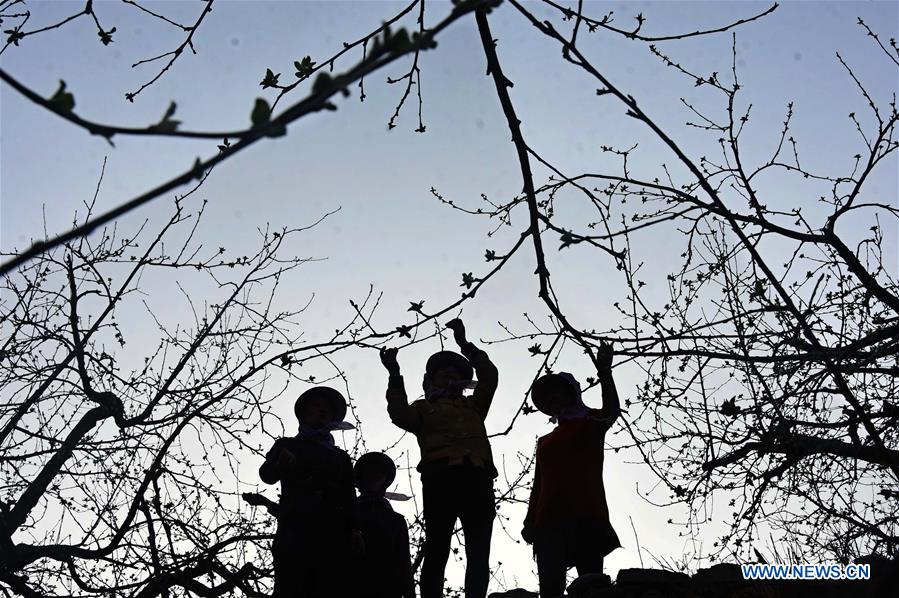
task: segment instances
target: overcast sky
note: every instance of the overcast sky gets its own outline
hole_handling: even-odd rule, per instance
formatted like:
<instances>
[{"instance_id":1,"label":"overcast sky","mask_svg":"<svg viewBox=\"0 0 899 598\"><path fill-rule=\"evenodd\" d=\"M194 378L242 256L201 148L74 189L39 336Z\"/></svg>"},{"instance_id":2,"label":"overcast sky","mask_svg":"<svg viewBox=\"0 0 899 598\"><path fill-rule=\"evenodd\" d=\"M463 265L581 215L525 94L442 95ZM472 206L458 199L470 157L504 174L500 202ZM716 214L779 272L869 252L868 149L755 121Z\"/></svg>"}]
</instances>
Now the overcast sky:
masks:
<instances>
[{"instance_id":1,"label":"overcast sky","mask_svg":"<svg viewBox=\"0 0 899 598\"><path fill-rule=\"evenodd\" d=\"M366 101L338 98L338 111L318 113L290 126L288 136L258 143L216 169L196 197L210 200L200 239L238 255L257 244L256 227L305 225L339 207L321 226L299 236L287 252L329 259L307 265L283 283L280 305L297 306L316 296L302 323L309 339L321 339L352 316L348 299L362 300L371 285L384 296L377 320L382 329L409 322L408 301L424 299L426 308L438 308L458 298L462 272L485 272L484 250L505 251L527 224L522 213L491 239L486 235L497 223L450 210L431 197L430 188L470 208L484 207L480 195L503 202L521 190L520 173L472 17L453 24L421 59L426 134L417 134L416 100L411 97L392 132L385 126L403 90L384 79L405 73L404 61L365 79ZM131 63L175 48L180 33L119 2L95 2L102 23L118 28L109 48L100 44L93 24L86 20L26 41L2 55L2 67L29 87L49 98L63 78L76 99L75 113L99 122L141 126L158 121L172 99L185 130L239 129L248 125L254 99L274 95L258 87L267 67L291 80L294 61L306 55L321 59L374 28L403 6L392 2L237 2L219 1L194 38L197 55L185 54L168 74L129 104L123 95L156 74L152 65L130 69ZM746 136L747 159L759 159L773 147L788 101L795 101L794 131L805 166L815 171L846 173L861 145L846 114L865 111L865 103L834 55L838 51L881 102L896 90L896 72L855 23L861 16L885 38L897 36L896 2L786 2L770 16L737 29L738 66L745 91L741 105L753 104L753 120ZM215 142L117 136L115 148L32 104L5 85L0 88L0 247L7 252L41 236L45 215L49 232L63 231L94 190L104 157L108 163L97 206L106 210L184 171L197 158L215 154ZM673 159L609 98L596 98L595 83L560 58L559 48L536 31L508 5L489 17L503 67L515 86L511 91L529 145L571 173L611 166L598 146L640 143L633 167L658 177L660 164ZM720 99L663 67L644 45L605 33L580 36L585 51L604 74L628 93L694 155L716 155L714 138L683 125L690 117L678 97L720 110ZM685 539L664 522L682 512L652 507L637 493L656 484L634 453L608 451L605 478L612 521L624 545L607 559L607 573L639 565L634 529L649 567L652 555L672 561L712 543L713 530ZM506 335L499 322L520 333L529 329L524 312L545 326L547 312L537 300L533 256L524 251L463 310L472 338L497 341ZM599 329L615 324L610 305L627 294L621 278L604 256L587 250L552 255L554 283L572 320ZM628 28L637 12L646 16L645 32L659 35L719 26L765 9L769 4L750 2L585 2L587 12L597 17L613 9L617 23ZM385 376L373 350L340 353L370 451L390 446L401 436L384 411ZM500 386L486 426L491 433L505 429L538 365L522 343L485 346L500 369ZM508 508L510 537L497 524L492 561L503 561L503 576L490 587L537 587L529 547L516 542L523 510ZM731 36L727 33L659 44L661 49L698 73L729 73ZM523 418L510 435L493 442L498 464L532 450L535 438L551 429L545 417L534 413ZM662 269L678 238L654 235L638 239L635 251L651 274ZM814 206L814 197L793 182L771 180L763 189L769 204ZM414 398L427 355L440 347L434 341L399 354ZM169 217L171 194L121 219L119 228ZM868 192L896 205L896 160L872 178ZM174 324L188 312L160 288L145 288L161 316ZM32 3L33 24L49 23L81 4L70 2ZM193 22L200 3L183 1L146 4L178 21ZM642 380L637 368L615 368L620 393L625 399ZM154 338L151 328L134 321L125 333L134 351ZM589 363L573 351L557 367L589 376ZM896 228L887 232L887 265L897 272ZM428 3L426 18L431 25L450 11L449 3ZM247 463L240 479L248 488L260 486L255 463ZM399 460L405 450L417 461L415 441L407 436L390 454ZM274 407L292 431L292 399ZM559 216L580 223L588 215L563 204ZM460 568L453 566L450 581L460 582ZM550 18L550 11L533 3L536 13ZM402 477L396 490L409 491ZM598 393L586 401L599 406ZM409 515L409 503L396 508Z\"/></svg>"}]
</instances>

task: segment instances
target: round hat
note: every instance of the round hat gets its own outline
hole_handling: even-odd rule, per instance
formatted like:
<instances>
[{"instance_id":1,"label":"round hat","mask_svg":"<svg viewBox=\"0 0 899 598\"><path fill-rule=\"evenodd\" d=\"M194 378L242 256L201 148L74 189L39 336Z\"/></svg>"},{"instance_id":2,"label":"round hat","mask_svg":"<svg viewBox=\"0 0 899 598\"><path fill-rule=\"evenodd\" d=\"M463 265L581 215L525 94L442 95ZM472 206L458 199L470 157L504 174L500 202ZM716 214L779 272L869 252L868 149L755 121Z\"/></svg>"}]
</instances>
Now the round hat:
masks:
<instances>
[{"instance_id":1,"label":"round hat","mask_svg":"<svg viewBox=\"0 0 899 598\"><path fill-rule=\"evenodd\" d=\"M553 415L549 408L549 399L555 391L570 397L572 399L576 399L578 390L572 382L565 377L555 373L551 373L540 377L534 383L531 388L531 398L536 408L547 415Z\"/></svg>"},{"instance_id":2,"label":"round hat","mask_svg":"<svg viewBox=\"0 0 899 598\"><path fill-rule=\"evenodd\" d=\"M395 479L397 470L394 461L386 454L379 452L369 452L358 458L354 466L354 477L358 488L363 471L367 469L374 468L384 473L387 481L386 487L389 487Z\"/></svg>"},{"instance_id":3,"label":"round hat","mask_svg":"<svg viewBox=\"0 0 899 598\"><path fill-rule=\"evenodd\" d=\"M300 414L305 403L312 399L318 398L322 398L329 402L334 417L333 421L341 421L346 417L347 407L346 401L341 393L333 388L325 386L318 386L309 389L302 393L298 398L295 403L294 411L297 419L300 419Z\"/></svg>"},{"instance_id":4,"label":"round hat","mask_svg":"<svg viewBox=\"0 0 899 598\"><path fill-rule=\"evenodd\" d=\"M473 369L469 361L461 354L451 351L440 351L431 355L426 364L426 372L431 374L436 370L442 367L450 367L455 369L464 380L471 380L474 374Z\"/></svg>"}]
</instances>

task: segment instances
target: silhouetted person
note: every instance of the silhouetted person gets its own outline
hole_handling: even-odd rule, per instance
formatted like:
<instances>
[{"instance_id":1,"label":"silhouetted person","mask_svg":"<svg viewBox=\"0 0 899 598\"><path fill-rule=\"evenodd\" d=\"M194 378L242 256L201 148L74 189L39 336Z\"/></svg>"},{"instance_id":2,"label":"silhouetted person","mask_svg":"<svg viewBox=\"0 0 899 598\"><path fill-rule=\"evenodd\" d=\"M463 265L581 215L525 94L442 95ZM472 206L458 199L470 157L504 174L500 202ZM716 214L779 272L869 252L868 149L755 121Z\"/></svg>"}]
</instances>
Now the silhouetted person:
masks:
<instances>
[{"instance_id":1,"label":"silhouetted person","mask_svg":"<svg viewBox=\"0 0 899 598\"><path fill-rule=\"evenodd\" d=\"M396 358L396 349L381 349L381 360L390 375L387 392L388 412L394 424L416 435L421 451L421 461L418 467L422 481L425 534L424 559L420 580L421 598L443 598L444 574L456 520L460 519L464 536L466 557L465 594L467 598L485 598L489 579L489 558L493 521L496 515L493 481L497 474L484 424L498 382L498 373L486 354L466 340L464 324L456 318L448 324L463 355L449 351L437 352L428 359L423 381L424 399L408 404L404 384ZM474 371L477 375L477 383L471 397L464 397L463 390L471 386Z\"/></svg>"},{"instance_id":2,"label":"silhouetted person","mask_svg":"<svg viewBox=\"0 0 899 598\"><path fill-rule=\"evenodd\" d=\"M522 535L526 542L534 544L541 598L555 598L562 595L566 586L566 570L574 565L579 575L602 573L603 558L621 544L610 523L603 482L603 455L605 434L620 414L620 405L611 370L612 347L604 344L599 351L599 376L603 397L602 409L590 409L582 402L580 385L572 375L565 372L545 375L536 380L530 392L536 408L556 419L557 425L553 431L539 439L537 444L535 476Z\"/></svg>"},{"instance_id":3,"label":"silhouetted person","mask_svg":"<svg viewBox=\"0 0 899 598\"><path fill-rule=\"evenodd\" d=\"M351 458L335 444L330 430L345 417L347 407L344 398L337 390L327 387L315 387L303 393L295 402L295 413L299 423L299 433L293 437L278 439L270 449L260 470L260 478L267 484L281 483L281 498L277 508L278 525L272 547L275 577L274 598L315 598L347 595L345 570L350 559L351 550L362 551L362 539L356 516L353 472Z\"/></svg>"},{"instance_id":4,"label":"silhouetted person","mask_svg":"<svg viewBox=\"0 0 899 598\"><path fill-rule=\"evenodd\" d=\"M365 544L365 551L358 570L358 582L360 598L415 598L409 543L408 528L404 517L394 511L385 495L386 490L393 482L396 476L396 465L385 453L373 452L360 456L354 467L356 485L360 493L357 502L360 526Z\"/></svg>"}]
</instances>

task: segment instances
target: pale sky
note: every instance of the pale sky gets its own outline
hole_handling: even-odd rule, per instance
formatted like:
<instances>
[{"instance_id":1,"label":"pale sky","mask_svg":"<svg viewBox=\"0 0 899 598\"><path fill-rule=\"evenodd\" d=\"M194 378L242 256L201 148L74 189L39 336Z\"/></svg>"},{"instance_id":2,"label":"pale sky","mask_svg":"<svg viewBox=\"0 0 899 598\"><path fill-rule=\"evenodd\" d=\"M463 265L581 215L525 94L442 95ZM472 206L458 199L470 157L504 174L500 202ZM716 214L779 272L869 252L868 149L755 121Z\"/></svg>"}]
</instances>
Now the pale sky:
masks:
<instances>
[{"instance_id":1,"label":"pale sky","mask_svg":"<svg viewBox=\"0 0 899 598\"><path fill-rule=\"evenodd\" d=\"M290 126L288 136L260 142L218 167L195 198L210 200L200 239L236 255L256 245L256 227L305 225L339 207L322 225L299 236L287 252L329 259L306 265L281 286L280 305L295 307L316 296L302 323L308 339L322 339L352 316L348 299L362 300L371 283L384 297L376 320L383 330L409 321L408 301L425 299L426 312L457 299L462 272L485 273L484 249L506 250L526 225L522 211L513 216L513 226L487 239L496 222L464 215L436 202L429 188L471 208L481 207L480 194L503 202L522 189L515 154L485 62L473 17L453 24L421 59L426 134L417 134L416 99L410 97L394 131L385 126L403 90L384 79L405 73L405 60L365 79L366 102L341 97L336 113L320 112ZM377 26L403 5L391 2L218 2L194 38L198 55L185 54L164 77L129 104L123 96L157 72L150 66L129 68L133 62L174 48L180 35L119 2L96 2L103 25L117 27L113 45L102 47L89 20L26 40L1 56L3 69L48 98L63 78L75 96L77 115L100 122L140 126L158 121L172 99L184 129L238 129L248 125L254 98L274 96L258 87L267 67L291 80L294 61L308 54L319 60ZM759 159L773 148L789 100L795 102L794 132L806 168L824 172L847 172L860 143L846 114L865 111L865 103L834 55L838 50L878 99L896 91L896 72L855 23L860 16L886 39L897 36L896 2L785 2L770 16L737 29L738 66L747 104L753 103L753 120L744 140L749 159ZM42 235L44 213L50 233L64 230L94 190L104 157L108 163L97 206L106 210L184 171L196 158L215 154L215 142L116 136L116 148L34 105L5 85L0 86L0 247L9 252ZM636 170L660 177L659 164L675 161L610 99L595 96L596 84L560 58L560 51L507 5L489 16L503 67L515 86L511 91L529 145L568 172L594 172L611 165L598 146L641 144L633 163ZM693 154L717 156L714 139L683 125L692 118L677 98L720 109L720 99L661 65L643 44L600 32L579 38L594 63ZM606 558L607 573L641 565L633 533L639 538L646 567L654 556L671 561L709 546L716 535L713 527L687 540L664 522L682 517L681 510L653 508L637 494L657 483L633 451L607 452L605 479L612 522L624 546ZM617 322L610 306L627 292L607 256L574 248L559 254L549 242L554 284L568 315L583 326L607 329ZM498 321L521 333L530 329L523 312L545 325L547 312L538 299L533 254L525 250L463 310L472 338L499 341L505 334ZM596 17L614 9L617 23L628 27L639 11L647 18L644 33L665 34L714 27L763 11L770 4L751 2L585 2L585 11ZM383 409L386 378L374 351L352 350L337 355L346 371L369 451L385 448L401 437ZM505 429L537 367L523 342L485 347L500 370L500 386L487 422L489 434ZM496 524L491 563L503 562L502 577L491 582L491 590L519 586L536 590L536 569L526 545L515 543L524 509L507 506L509 536ZM658 44L663 51L695 71L729 73L731 36L726 33ZM523 416L511 434L492 443L497 462L532 452L535 438L551 429L544 415ZM666 271L679 238L651 235L639 240L633 251L647 262L647 280ZM438 347L435 340L399 354L411 397L416 396L426 357ZM762 189L771 204L815 206L807 188L773 179ZM147 301L172 323L185 320L188 306L169 299L163 286L145 286ZM120 228L169 217L171 194L121 219ZM896 205L896 157L870 183L869 192ZM49 22L74 10L81 2L31 3L34 24ZM199 2L147 3L179 21L193 22ZM155 330L135 323L125 332L136 362L142 340L152 346ZM622 401L642 380L638 367L615 368ZM556 366L587 377L590 365L572 350ZM259 462L248 462L241 473L242 488L263 487L256 474ZM398 460L405 450L416 463L419 448L408 436L390 454ZM288 431L293 430L292 399L274 406ZM897 272L896 228L887 232L888 265ZM428 24L445 16L449 3L428 3ZM578 223L587 213L563 203L559 217ZM450 582L461 583L459 564L449 566ZM585 399L598 407L600 395L593 391ZM411 519L410 503L395 506ZM402 475L395 490L410 491Z\"/></svg>"}]
</instances>

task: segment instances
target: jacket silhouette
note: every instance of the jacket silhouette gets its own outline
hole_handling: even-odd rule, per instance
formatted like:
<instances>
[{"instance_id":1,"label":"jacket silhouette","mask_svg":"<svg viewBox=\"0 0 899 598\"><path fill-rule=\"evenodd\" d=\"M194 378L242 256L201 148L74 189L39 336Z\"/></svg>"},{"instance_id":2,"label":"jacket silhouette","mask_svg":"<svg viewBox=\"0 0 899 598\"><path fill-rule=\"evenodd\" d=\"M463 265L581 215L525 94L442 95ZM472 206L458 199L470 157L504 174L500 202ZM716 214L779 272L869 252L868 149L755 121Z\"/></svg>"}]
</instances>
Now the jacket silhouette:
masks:
<instances>
[{"instance_id":1,"label":"jacket silhouette","mask_svg":"<svg viewBox=\"0 0 899 598\"><path fill-rule=\"evenodd\" d=\"M387 393L388 413L392 422L402 429L415 434L420 448L421 459L417 468L419 472L426 473L432 464L458 465L468 462L490 473L493 478L497 475L484 422L489 410L498 382L498 372L485 352L467 341L460 349L477 375L477 385L470 397L463 396L460 387L457 393L438 394L409 404L402 375L397 372L389 377ZM442 356L452 352L444 351L435 355ZM439 361L431 359L438 365L431 367L439 367ZM426 380L431 376L426 373Z\"/></svg>"},{"instance_id":2,"label":"jacket silhouette","mask_svg":"<svg viewBox=\"0 0 899 598\"><path fill-rule=\"evenodd\" d=\"M268 452L259 472L261 480L268 484L281 483L281 498L277 510L278 525L272 547L275 578L274 598L315 598L335 595L335 591L344 596L342 571L350 560L352 535L359 532L352 464L348 454L334 445L329 426L345 416L346 406L342 396L336 390L315 386L298 399L295 409L300 425L300 433L294 437L277 439Z\"/></svg>"},{"instance_id":3,"label":"jacket silhouette","mask_svg":"<svg viewBox=\"0 0 899 598\"><path fill-rule=\"evenodd\" d=\"M422 386L426 397L409 405L396 356L396 349L382 349L381 358L390 375L387 392L388 414L395 425L416 435L421 452L418 470L421 474L425 531L424 558L420 580L421 598L443 598L444 574L456 521L460 520L464 537L466 558L465 598L485 598L489 581L489 557L493 523L496 513L493 480L497 475L484 423L498 384L498 372L485 353L466 340L464 326L457 318L448 324L463 355L445 350L432 355L427 364ZM462 391L471 385L473 372L477 374L477 383L471 396L466 398Z\"/></svg>"}]
</instances>

